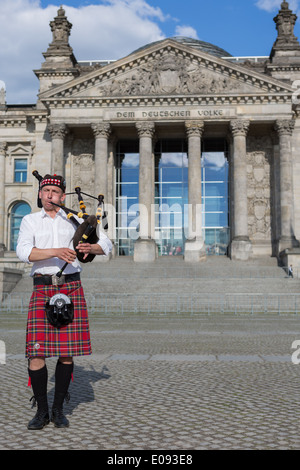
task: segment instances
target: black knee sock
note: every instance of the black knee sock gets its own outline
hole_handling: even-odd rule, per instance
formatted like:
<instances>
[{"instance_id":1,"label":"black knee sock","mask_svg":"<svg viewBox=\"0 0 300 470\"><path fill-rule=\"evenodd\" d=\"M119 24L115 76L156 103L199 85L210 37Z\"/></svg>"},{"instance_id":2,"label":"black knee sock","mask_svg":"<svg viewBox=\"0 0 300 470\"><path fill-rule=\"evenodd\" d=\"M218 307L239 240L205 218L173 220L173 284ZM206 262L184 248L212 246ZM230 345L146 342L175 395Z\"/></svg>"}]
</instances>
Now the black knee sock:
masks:
<instances>
[{"instance_id":1,"label":"black knee sock","mask_svg":"<svg viewBox=\"0 0 300 470\"><path fill-rule=\"evenodd\" d=\"M28 368L28 371L34 396L38 406L38 411L48 411L47 391L48 373L46 365L40 369L36 370L32 370Z\"/></svg>"},{"instance_id":2,"label":"black knee sock","mask_svg":"<svg viewBox=\"0 0 300 470\"><path fill-rule=\"evenodd\" d=\"M58 360L57 363L55 373L55 392L53 405L53 409L62 408L64 400L68 391L69 386L73 370L73 364L64 364Z\"/></svg>"}]
</instances>

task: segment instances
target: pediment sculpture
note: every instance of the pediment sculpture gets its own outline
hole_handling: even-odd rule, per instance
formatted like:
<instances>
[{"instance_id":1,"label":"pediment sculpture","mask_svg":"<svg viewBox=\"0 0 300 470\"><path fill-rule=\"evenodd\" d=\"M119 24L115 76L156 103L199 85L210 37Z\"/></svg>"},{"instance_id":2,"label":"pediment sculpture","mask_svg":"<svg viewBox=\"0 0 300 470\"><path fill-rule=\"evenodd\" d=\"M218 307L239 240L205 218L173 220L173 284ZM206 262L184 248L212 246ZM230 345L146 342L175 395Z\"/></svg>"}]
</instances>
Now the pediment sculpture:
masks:
<instances>
[{"instance_id":1,"label":"pediment sculpture","mask_svg":"<svg viewBox=\"0 0 300 470\"><path fill-rule=\"evenodd\" d=\"M109 83L104 83L99 87L98 92L100 96L137 96L167 94L215 94L229 93L233 91L246 92L252 92L257 89L250 85L240 83L236 80L216 72L211 71L200 65L178 56L166 55L158 59L154 59L142 65L128 73L125 73L112 79Z\"/></svg>"},{"instance_id":2,"label":"pediment sculpture","mask_svg":"<svg viewBox=\"0 0 300 470\"><path fill-rule=\"evenodd\" d=\"M164 47L154 47L146 54L134 54L108 65L88 73L69 82L49 90L40 95L41 100L68 98L102 98L152 96L157 97L161 96L192 95L241 95L245 94L260 95L269 95L273 93L281 93L286 94L291 92L291 87L270 77L254 72L235 64L222 59L213 57L208 54L196 52L189 47L183 48L174 46L172 41L166 40Z\"/></svg>"}]
</instances>

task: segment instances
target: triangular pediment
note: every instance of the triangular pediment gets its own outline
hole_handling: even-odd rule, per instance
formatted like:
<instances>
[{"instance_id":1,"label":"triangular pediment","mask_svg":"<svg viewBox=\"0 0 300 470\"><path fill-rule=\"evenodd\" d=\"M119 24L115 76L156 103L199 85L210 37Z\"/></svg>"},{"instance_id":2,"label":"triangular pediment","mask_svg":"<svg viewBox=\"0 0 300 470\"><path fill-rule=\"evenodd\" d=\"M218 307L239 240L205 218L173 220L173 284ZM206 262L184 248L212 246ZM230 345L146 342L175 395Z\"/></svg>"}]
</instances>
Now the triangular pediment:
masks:
<instances>
[{"instance_id":1,"label":"triangular pediment","mask_svg":"<svg viewBox=\"0 0 300 470\"><path fill-rule=\"evenodd\" d=\"M175 96L235 96L239 95L260 96L283 94L290 95L293 90L290 86L270 77L221 58L219 58L171 39L166 40L143 49L111 64L83 75L73 80L41 94L40 99L47 102L54 100L85 100L110 99L117 100L127 98L137 99L143 97L157 98Z\"/></svg>"}]
</instances>

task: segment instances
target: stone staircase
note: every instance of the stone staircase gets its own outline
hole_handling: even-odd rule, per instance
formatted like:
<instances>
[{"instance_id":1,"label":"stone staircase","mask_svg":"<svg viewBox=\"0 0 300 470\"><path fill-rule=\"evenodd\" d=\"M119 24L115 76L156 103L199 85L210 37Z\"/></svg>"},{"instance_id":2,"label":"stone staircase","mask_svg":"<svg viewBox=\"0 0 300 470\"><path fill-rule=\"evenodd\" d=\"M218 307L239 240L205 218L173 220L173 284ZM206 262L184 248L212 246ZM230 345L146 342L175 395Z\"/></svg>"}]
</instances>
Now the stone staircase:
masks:
<instances>
[{"instance_id":1,"label":"stone staircase","mask_svg":"<svg viewBox=\"0 0 300 470\"><path fill-rule=\"evenodd\" d=\"M82 265L83 269L81 277L85 292L92 295L99 294L173 294L217 294L217 295L234 293L267 294L300 294L300 278L289 279L285 270L278 266L276 258L260 258L245 262L233 261L224 256L212 257L207 257L206 261L198 264L186 264L181 256L176 257L160 257L153 263L135 263L131 257L119 257L105 262L99 258L88 264ZM12 292L13 295L24 292L32 291L32 283L28 270Z\"/></svg>"},{"instance_id":2,"label":"stone staircase","mask_svg":"<svg viewBox=\"0 0 300 470\"><path fill-rule=\"evenodd\" d=\"M236 262L224 257L209 257L203 262L196 265L186 263L181 256L176 257L161 257L153 263L144 264L136 263L129 257L121 257L107 261L98 256L92 263L84 265L81 277L90 314L104 315L115 314L121 315L125 313L136 314L209 314L215 312L241 314L249 313L296 314L300 313L300 278L289 279L284 268L278 267L276 259L272 258L255 259L248 262ZM26 313L32 289L32 281L27 267L21 280L10 294L6 295L2 303L2 311L8 313L13 311Z\"/></svg>"}]
</instances>

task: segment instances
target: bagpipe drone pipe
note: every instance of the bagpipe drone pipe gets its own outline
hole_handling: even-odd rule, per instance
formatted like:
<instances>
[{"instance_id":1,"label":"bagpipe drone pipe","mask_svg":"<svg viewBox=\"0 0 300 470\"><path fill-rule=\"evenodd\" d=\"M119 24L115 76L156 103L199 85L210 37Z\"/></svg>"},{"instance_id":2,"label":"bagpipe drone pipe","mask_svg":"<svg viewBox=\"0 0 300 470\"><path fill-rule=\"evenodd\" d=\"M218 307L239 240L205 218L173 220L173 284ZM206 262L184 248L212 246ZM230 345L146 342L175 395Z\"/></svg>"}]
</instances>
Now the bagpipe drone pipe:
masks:
<instances>
[{"instance_id":1,"label":"bagpipe drone pipe","mask_svg":"<svg viewBox=\"0 0 300 470\"><path fill-rule=\"evenodd\" d=\"M86 193L82 192L80 187L75 187L74 192L66 193L66 195L77 194L80 211L76 211L61 205L51 202L55 206L59 207L67 214L67 218L71 221L76 229L73 239L73 247L76 252L78 260L83 263L91 262L94 258L96 254L88 254L85 258L85 254L79 251L76 247L82 243L87 243L94 244L98 242L99 238L97 234L97 227L102 221L104 230L108 229L107 216L107 212L103 210L104 206L104 197L101 193L96 197ZM98 201L97 211L95 215L90 215L84 211L86 211L86 207L83 201L82 194L83 194ZM39 180L39 191L40 189L40 182L44 179L36 170L31 173ZM59 278L68 264L68 263L67 262L57 274ZM38 195L38 207L42 207L41 201ZM75 214L79 218L85 220L81 223L76 219Z\"/></svg>"}]
</instances>

